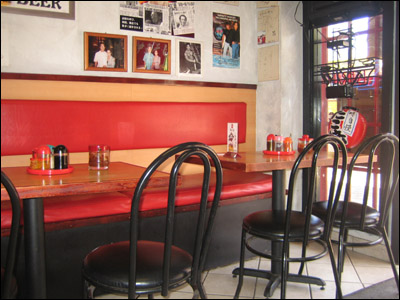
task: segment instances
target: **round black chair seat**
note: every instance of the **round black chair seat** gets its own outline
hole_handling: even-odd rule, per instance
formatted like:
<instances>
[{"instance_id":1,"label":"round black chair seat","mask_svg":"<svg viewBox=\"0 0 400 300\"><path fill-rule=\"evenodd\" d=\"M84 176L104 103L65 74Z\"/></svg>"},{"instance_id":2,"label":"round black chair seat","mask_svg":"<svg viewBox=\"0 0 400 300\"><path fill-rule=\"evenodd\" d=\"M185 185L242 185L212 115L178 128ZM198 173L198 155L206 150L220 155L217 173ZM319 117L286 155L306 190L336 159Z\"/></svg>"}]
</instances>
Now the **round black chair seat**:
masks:
<instances>
[{"instance_id":1,"label":"round black chair seat","mask_svg":"<svg viewBox=\"0 0 400 300\"><path fill-rule=\"evenodd\" d=\"M272 239L283 239L284 235L285 221L286 211L279 211L265 210L253 213L244 218L243 223L243 228L251 234ZM290 232L289 237L292 239L302 239L304 235L305 216L303 213L292 211L290 223ZM324 222L319 218L315 216L311 216L310 226L309 230L310 238L319 237L323 232Z\"/></svg>"},{"instance_id":2,"label":"round black chair seat","mask_svg":"<svg viewBox=\"0 0 400 300\"><path fill-rule=\"evenodd\" d=\"M351 227L355 228L355 227L359 226L361 218L362 204L353 202L348 202L348 208L347 215L345 221L346 227ZM377 224L379 220L379 212L371 207L367 206L366 210L365 221L365 225L369 226ZM313 204L312 213L321 218L325 218L327 211L327 201L320 201L322 202L317 202ZM339 201L337 210L334 222L334 226L339 227L341 222L341 218L343 211L344 201Z\"/></svg>"},{"instance_id":3,"label":"round black chair seat","mask_svg":"<svg viewBox=\"0 0 400 300\"><path fill-rule=\"evenodd\" d=\"M84 258L83 265L83 275L86 280L97 286L115 290L122 293L128 293L129 259L129 240L117 243L101 246L95 249ZM160 292L162 281L162 270L164 247L163 243L148 241L138 241L137 276L136 284L137 288L137 293L146 292ZM185 251L172 245L171 254L170 283L171 287L180 285L190 276L192 260L192 256Z\"/></svg>"}]
</instances>

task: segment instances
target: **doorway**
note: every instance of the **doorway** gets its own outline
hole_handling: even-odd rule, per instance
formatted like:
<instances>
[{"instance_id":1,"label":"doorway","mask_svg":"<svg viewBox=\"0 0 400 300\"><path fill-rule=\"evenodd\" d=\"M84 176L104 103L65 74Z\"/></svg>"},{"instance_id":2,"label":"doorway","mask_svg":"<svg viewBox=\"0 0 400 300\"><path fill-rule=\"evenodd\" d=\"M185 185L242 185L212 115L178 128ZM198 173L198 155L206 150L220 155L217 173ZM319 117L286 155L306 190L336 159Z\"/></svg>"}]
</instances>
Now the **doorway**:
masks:
<instances>
[{"instance_id":1,"label":"doorway","mask_svg":"<svg viewBox=\"0 0 400 300\"><path fill-rule=\"evenodd\" d=\"M396 78L398 74L398 44L394 44L393 37L398 35L398 3L390 1L370 2L347 1L303 1L303 53L304 65L303 82L304 86L303 95L303 131L311 136L316 137L328 132L329 126L329 119L332 114L348 106L355 107L367 120L367 132L366 137L372 136L380 132L394 132L398 137L398 84ZM398 204L393 207L392 230L392 247L398 263L398 215ZM376 200L380 181L379 176L374 177L374 192ZM328 176L327 172L321 174L321 178ZM379 204L372 199L374 207ZM325 188L321 183L321 192ZM358 171L362 173L362 167Z\"/></svg>"}]
</instances>

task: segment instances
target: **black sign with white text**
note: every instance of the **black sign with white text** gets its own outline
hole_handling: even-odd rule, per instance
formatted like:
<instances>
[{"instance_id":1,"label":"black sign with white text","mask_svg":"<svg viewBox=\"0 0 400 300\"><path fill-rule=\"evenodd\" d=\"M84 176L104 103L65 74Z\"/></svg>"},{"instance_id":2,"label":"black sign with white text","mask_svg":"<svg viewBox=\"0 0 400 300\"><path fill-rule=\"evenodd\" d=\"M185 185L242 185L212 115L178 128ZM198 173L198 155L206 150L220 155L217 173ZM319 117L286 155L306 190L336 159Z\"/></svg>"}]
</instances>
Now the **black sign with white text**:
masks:
<instances>
[{"instance_id":1,"label":"black sign with white text","mask_svg":"<svg viewBox=\"0 0 400 300\"><path fill-rule=\"evenodd\" d=\"M120 19L120 29L123 30L139 31L143 31L143 18L134 17L128 16L122 16L121 14Z\"/></svg>"}]
</instances>

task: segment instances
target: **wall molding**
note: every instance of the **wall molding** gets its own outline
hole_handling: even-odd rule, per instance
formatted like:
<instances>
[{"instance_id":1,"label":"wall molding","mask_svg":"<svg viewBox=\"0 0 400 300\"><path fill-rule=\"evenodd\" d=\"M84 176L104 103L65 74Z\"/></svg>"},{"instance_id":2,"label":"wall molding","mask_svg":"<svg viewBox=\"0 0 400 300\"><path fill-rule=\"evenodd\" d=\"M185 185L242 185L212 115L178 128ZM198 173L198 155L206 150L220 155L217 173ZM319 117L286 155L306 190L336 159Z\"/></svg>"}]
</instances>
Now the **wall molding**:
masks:
<instances>
[{"instance_id":1,"label":"wall molding","mask_svg":"<svg viewBox=\"0 0 400 300\"><path fill-rule=\"evenodd\" d=\"M1 72L1 79L26 80L58 81L92 82L113 83L142 84L172 85L177 86L181 85L184 86L207 87L232 88L243 89L251 89L256 90L258 85L254 84L228 83L195 81L177 80L144 79L142 78L113 77L95 76L66 75L46 74L17 73L5 73Z\"/></svg>"}]
</instances>

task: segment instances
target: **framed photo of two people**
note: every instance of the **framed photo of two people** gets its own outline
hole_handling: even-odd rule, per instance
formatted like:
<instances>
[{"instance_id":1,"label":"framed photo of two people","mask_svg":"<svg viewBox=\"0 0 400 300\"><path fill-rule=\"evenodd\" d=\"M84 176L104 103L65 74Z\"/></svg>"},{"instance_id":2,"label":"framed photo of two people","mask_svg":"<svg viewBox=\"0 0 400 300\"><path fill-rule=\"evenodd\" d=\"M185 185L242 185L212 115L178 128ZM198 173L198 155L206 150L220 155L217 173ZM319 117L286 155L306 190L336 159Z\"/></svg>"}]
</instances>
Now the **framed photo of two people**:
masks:
<instances>
[{"instance_id":1,"label":"framed photo of two people","mask_svg":"<svg viewBox=\"0 0 400 300\"><path fill-rule=\"evenodd\" d=\"M151 73L166 74L171 74L171 41L169 40L148 38L138 37L133 37L133 72Z\"/></svg>"},{"instance_id":2,"label":"framed photo of two people","mask_svg":"<svg viewBox=\"0 0 400 300\"><path fill-rule=\"evenodd\" d=\"M85 70L98 71L112 71L127 72L127 36L121 35L108 34L85 32L84 35L84 58Z\"/></svg>"}]
</instances>

